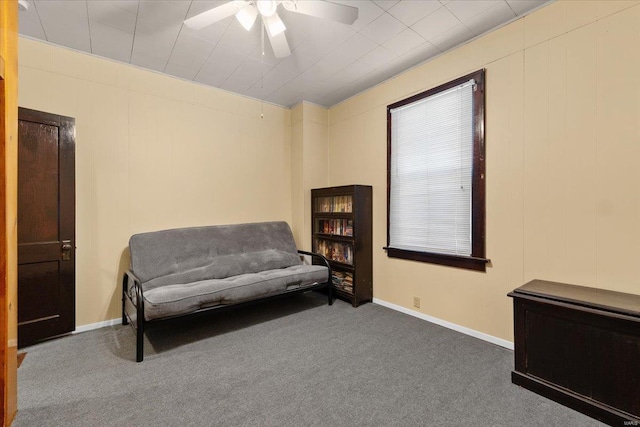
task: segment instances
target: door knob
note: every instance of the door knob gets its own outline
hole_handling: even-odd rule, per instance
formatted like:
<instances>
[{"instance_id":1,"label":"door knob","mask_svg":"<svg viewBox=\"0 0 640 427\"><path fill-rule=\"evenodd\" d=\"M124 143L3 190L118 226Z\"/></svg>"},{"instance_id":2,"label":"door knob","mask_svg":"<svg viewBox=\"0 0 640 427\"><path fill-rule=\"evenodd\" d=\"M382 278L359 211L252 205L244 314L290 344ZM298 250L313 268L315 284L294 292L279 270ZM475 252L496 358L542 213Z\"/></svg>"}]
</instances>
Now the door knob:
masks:
<instances>
[{"instance_id":1,"label":"door knob","mask_svg":"<svg viewBox=\"0 0 640 427\"><path fill-rule=\"evenodd\" d=\"M62 242L61 253L61 257L62 261L71 260L71 252L72 248L71 241L69 240L63 240Z\"/></svg>"}]
</instances>

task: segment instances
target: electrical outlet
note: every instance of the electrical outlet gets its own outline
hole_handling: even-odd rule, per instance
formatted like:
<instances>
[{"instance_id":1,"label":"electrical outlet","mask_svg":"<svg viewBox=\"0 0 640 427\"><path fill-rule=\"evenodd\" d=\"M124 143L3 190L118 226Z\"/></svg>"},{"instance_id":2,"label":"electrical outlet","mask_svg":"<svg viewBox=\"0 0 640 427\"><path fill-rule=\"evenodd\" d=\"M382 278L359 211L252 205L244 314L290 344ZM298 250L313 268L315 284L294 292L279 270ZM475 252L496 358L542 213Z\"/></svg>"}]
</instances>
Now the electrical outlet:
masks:
<instances>
[{"instance_id":1,"label":"electrical outlet","mask_svg":"<svg viewBox=\"0 0 640 427\"><path fill-rule=\"evenodd\" d=\"M413 306L416 308L420 308L420 298L418 297L414 297L413 300Z\"/></svg>"}]
</instances>

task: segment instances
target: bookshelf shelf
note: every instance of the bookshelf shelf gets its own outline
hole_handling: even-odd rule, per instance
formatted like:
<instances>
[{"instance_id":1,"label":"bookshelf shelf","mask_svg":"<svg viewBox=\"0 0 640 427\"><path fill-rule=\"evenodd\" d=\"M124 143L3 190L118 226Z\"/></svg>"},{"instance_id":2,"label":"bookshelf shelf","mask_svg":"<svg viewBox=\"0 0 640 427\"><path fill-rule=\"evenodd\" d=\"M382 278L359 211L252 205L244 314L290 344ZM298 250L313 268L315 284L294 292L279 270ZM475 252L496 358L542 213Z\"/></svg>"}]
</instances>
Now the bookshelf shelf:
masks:
<instances>
[{"instance_id":1,"label":"bookshelf shelf","mask_svg":"<svg viewBox=\"0 0 640 427\"><path fill-rule=\"evenodd\" d=\"M315 237L322 238L320 239L341 242L352 242L354 241L353 237L328 234L321 233L317 233Z\"/></svg>"},{"instance_id":2,"label":"bookshelf shelf","mask_svg":"<svg viewBox=\"0 0 640 427\"><path fill-rule=\"evenodd\" d=\"M334 288L338 297L351 303L354 307L372 300L372 186L349 185L346 186L312 189L312 250L325 256L330 262L332 267Z\"/></svg>"}]
</instances>

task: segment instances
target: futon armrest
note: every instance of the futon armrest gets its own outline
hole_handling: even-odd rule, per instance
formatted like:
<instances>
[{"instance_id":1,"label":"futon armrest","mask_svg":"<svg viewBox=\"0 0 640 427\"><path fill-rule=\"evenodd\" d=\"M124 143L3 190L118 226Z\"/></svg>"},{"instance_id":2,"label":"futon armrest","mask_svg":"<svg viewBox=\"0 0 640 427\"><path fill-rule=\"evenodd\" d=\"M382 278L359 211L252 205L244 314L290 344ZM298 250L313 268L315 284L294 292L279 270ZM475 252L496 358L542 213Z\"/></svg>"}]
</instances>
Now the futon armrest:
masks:
<instances>
[{"instance_id":1,"label":"futon armrest","mask_svg":"<svg viewBox=\"0 0 640 427\"><path fill-rule=\"evenodd\" d=\"M321 260L325 265L328 269L328 278L327 283L331 284L332 273L331 264L330 266L329 260L325 257L319 254L311 252L300 250L298 250L298 254L310 256L313 258L317 258Z\"/></svg>"},{"instance_id":2,"label":"futon armrest","mask_svg":"<svg viewBox=\"0 0 640 427\"><path fill-rule=\"evenodd\" d=\"M125 276L125 280L123 280L123 287L124 287L123 291L129 295L129 297L133 297L133 293L136 292L136 287L142 292L140 279L130 270L126 270L124 274ZM129 286L132 282L133 286Z\"/></svg>"}]
</instances>

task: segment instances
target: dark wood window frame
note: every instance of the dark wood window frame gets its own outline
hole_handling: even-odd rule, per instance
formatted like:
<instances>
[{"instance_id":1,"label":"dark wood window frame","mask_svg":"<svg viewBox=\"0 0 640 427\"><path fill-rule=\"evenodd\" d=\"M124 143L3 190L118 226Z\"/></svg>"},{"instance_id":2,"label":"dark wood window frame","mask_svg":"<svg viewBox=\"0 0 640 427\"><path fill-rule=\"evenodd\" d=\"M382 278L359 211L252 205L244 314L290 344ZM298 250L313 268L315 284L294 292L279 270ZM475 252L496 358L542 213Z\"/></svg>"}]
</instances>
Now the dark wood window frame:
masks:
<instances>
[{"instance_id":1,"label":"dark wood window frame","mask_svg":"<svg viewBox=\"0 0 640 427\"><path fill-rule=\"evenodd\" d=\"M387 106L387 246L384 248L387 252L388 257L406 259L449 266L485 272L488 261L485 257L485 70L482 69ZM472 79L476 82L473 94L473 154L471 218L471 256L464 256L429 252L415 251L390 247L390 207L391 185L391 141L392 131L391 110L401 107L463 84Z\"/></svg>"}]
</instances>

